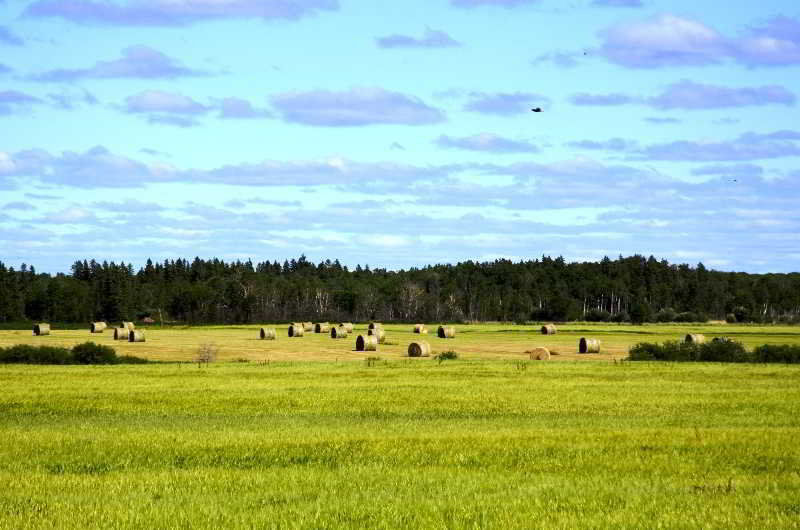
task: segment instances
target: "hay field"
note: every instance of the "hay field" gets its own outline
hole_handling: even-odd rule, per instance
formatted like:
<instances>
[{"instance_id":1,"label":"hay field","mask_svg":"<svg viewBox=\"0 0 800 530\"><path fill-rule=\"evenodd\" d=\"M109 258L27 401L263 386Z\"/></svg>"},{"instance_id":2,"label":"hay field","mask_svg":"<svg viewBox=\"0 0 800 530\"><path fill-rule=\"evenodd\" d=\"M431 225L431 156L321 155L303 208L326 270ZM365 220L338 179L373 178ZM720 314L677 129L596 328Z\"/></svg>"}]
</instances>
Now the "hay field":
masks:
<instances>
[{"instance_id":1,"label":"hay field","mask_svg":"<svg viewBox=\"0 0 800 530\"><path fill-rule=\"evenodd\" d=\"M385 325L388 344L380 345L378 352L354 352L356 336L367 333L367 323L357 323L353 332L347 339L334 340L327 334L306 333L302 338L288 338L286 324L264 326L277 328L278 340L265 342L259 338L260 326L152 327L145 329L147 343L135 344L113 341L113 330L106 329L103 334L90 334L88 330L60 330L55 325L50 336L33 337L31 330L0 331L0 347L23 343L71 346L88 340L113 346L119 354L135 355L154 360L171 361L192 361L200 344L213 343L220 347L219 360L281 361L296 360L337 361L360 360L368 356L397 359L405 356L410 342L420 339L429 341L434 352L455 350L465 359L527 359L525 352L537 347L545 347L556 353L551 360L612 360L626 357L629 347L640 341L660 342L679 339L688 333L701 333L709 337L724 335L741 341L749 348L762 344L800 344L800 327L711 324L700 325L678 324L625 325L578 323L558 326L558 334L549 336L541 335L538 325L491 324L457 325L455 339L439 339L436 335L437 324L428 324L429 335L413 334L413 325ZM578 342L581 337L601 339L602 349L599 355L578 355Z\"/></svg>"},{"instance_id":2,"label":"hay field","mask_svg":"<svg viewBox=\"0 0 800 530\"><path fill-rule=\"evenodd\" d=\"M583 362L453 361L437 362L402 359L377 362L214 363L206 367L182 364L53 367L0 365L0 528L608 528L797 528L800 512L800 366Z\"/></svg>"}]
</instances>

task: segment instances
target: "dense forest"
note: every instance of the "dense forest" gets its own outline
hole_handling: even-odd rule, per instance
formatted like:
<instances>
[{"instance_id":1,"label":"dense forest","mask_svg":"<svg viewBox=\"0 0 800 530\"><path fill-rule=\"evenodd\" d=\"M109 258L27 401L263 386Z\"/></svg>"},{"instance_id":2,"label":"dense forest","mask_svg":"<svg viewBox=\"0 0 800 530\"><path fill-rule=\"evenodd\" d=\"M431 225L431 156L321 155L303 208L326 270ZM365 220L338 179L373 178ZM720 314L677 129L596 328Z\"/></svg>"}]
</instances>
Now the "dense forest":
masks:
<instances>
[{"instance_id":1,"label":"dense forest","mask_svg":"<svg viewBox=\"0 0 800 530\"><path fill-rule=\"evenodd\" d=\"M46 321L73 322L136 320L149 317L162 322L201 323L255 323L300 320L357 321L369 320L414 322L583 320L600 321L703 321L709 319L749 322L800 322L800 274L750 274L708 270L701 264L693 267L637 256L583 263L566 263L563 258L545 258L517 263L506 260L439 265L395 271L358 266L352 270L335 260L314 264L303 257L282 263L225 262L217 259L171 260L147 264L136 272L131 264L88 261L75 261L70 274L38 274L33 266L8 267L0 261L0 322Z\"/></svg>"}]
</instances>

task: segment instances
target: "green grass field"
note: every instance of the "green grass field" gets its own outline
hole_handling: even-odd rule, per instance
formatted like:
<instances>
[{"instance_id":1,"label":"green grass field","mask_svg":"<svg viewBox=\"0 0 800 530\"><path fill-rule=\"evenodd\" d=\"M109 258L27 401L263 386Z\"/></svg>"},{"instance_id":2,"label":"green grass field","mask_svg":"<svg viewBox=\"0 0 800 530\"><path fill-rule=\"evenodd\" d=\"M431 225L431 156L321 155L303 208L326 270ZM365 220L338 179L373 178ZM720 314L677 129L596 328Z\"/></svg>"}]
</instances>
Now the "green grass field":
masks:
<instances>
[{"instance_id":1,"label":"green grass field","mask_svg":"<svg viewBox=\"0 0 800 530\"><path fill-rule=\"evenodd\" d=\"M635 341L672 338L687 329L669 326L621 327L576 325L548 338L513 326L460 326L456 340L440 341L467 359L451 361L400 358L400 350L413 335L390 325L390 339L399 345L381 348L382 361L369 365L351 350L353 341L336 341L318 336L269 343L255 340L256 327L150 330L147 343L127 345L117 351L162 359L189 359L196 345L212 338L224 348L224 359L251 358L254 362L63 367L1 365L0 373L0 528L412 528L606 528L798 528L800 515L800 366L609 362L610 356L575 356L575 339L589 329L620 352ZM693 326L691 330L743 338L746 344L798 342L792 328L736 326L717 333ZM526 361L523 350L540 345L565 349L558 362ZM49 344L83 342L89 333L53 332ZM0 345L35 341L28 333L0 332ZM280 358L321 359L317 362L276 361Z\"/></svg>"}]
</instances>

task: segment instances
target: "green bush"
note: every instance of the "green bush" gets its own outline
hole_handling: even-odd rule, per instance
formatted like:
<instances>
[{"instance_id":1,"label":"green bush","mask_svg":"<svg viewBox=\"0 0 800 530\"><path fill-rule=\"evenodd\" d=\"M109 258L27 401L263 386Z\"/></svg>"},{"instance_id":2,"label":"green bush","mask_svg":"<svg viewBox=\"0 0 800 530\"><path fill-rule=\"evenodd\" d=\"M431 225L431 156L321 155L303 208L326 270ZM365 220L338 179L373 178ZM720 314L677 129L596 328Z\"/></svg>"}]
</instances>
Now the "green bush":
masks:
<instances>
[{"instance_id":1,"label":"green bush","mask_svg":"<svg viewBox=\"0 0 800 530\"><path fill-rule=\"evenodd\" d=\"M139 357L128 355L123 355L117 357L119 364L146 364L150 362L147 359Z\"/></svg>"},{"instance_id":2,"label":"green bush","mask_svg":"<svg viewBox=\"0 0 800 530\"><path fill-rule=\"evenodd\" d=\"M638 361L707 362L748 362L752 360L752 356L747 352L741 343L729 340L700 344L668 341L663 344L647 343L638 343L630 349L629 360Z\"/></svg>"},{"instance_id":3,"label":"green bush","mask_svg":"<svg viewBox=\"0 0 800 530\"><path fill-rule=\"evenodd\" d=\"M754 362L765 363L785 363L796 364L800 363L800 345L764 345L754 348L752 357Z\"/></svg>"},{"instance_id":4,"label":"green bush","mask_svg":"<svg viewBox=\"0 0 800 530\"><path fill-rule=\"evenodd\" d=\"M72 353L75 363L80 364L118 364L118 358L115 351L112 347L98 344L91 342L87 342L82 344L77 345L72 348Z\"/></svg>"},{"instance_id":5,"label":"green bush","mask_svg":"<svg viewBox=\"0 0 800 530\"><path fill-rule=\"evenodd\" d=\"M733 340L720 340L699 345L699 355L696 360L704 362L749 362L751 357L741 343Z\"/></svg>"},{"instance_id":6,"label":"green bush","mask_svg":"<svg viewBox=\"0 0 800 530\"><path fill-rule=\"evenodd\" d=\"M459 358L459 354L456 351L450 350L449 351L441 352L433 358L441 362L447 360L455 360Z\"/></svg>"},{"instance_id":7,"label":"green bush","mask_svg":"<svg viewBox=\"0 0 800 530\"><path fill-rule=\"evenodd\" d=\"M72 364L72 353L66 348L50 346L17 345L4 348L0 348L0 363L41 364L50 364L57 365Z\"/></svg>"},{"instance_id":8,"label":"green bush","mask_svg":"<svg viewBox=\"0 0 800 530\"><path fill-rule=\"evenodd\" d=\"M90 342L75 346L71 349L49 346L17 345L0 349L0 364L35 364L58 365L83 364L143 364L149 362L145 359L132 356L124 356L118 357L114 349L108 346L100 345Z\"/></svg>"}]
</instances>

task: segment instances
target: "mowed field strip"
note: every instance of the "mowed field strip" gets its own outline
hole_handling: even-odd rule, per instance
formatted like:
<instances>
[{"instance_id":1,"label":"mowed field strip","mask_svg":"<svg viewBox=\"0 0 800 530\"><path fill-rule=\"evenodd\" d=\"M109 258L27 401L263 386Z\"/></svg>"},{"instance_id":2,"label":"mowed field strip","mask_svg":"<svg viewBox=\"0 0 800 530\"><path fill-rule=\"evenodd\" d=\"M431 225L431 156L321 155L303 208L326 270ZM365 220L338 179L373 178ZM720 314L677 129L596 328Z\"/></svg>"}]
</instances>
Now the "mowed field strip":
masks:
<instances>
[{"instance_id":1,"label":"mowed field strip","mask_svg":"<svg viewBox=\"0 0 800 530\"><path fill-rule=\"evenodd\" d=\"M607 360L626 358L629 347L639 342L662 342L668 340L680 340L688 333L701 333L707 337L724 336L740 341L749 348L763 344L800 344L800 328L793 326L771 326L712 324L667 324L629 325L578 323L558 325L558 334L545 336L540 333L540 325L489 324L457 325L455 339L439 339L436 335L437 324L428 324L429 335L413 334L413 324L385 325L387 344L380 345L377 352L355 352L355 344L358 334L367 335L367 323L359 323L347 339L332 340L329 334L306 333L304 337L289 339L286 324L235 326L159 327L143 328L147 342L135 344L113 340L113 329L106 329L102 334L92 334L87 330L62 330L55 326L50 336L34 337L29 329L23 330L0 331L0 347L18 344L45 344L68 347L87 341L113 346L120 355L134 355L160 361L192 361L201 344L214 344L219 347L218 361L248 360L253 361L284 361L297 360L336 361L359 360L371 356L393 359L406 357L409 343L418 340L428 340L434 353L454 349L463 359L525 359L527 351L537 347L545 347L556 353L551 360ZM578 342L582 336L602 340L601 354L578 355ZM259 340L260 327L271 327L277 329L277 341Z\"/></svg>"}]
</instances>

